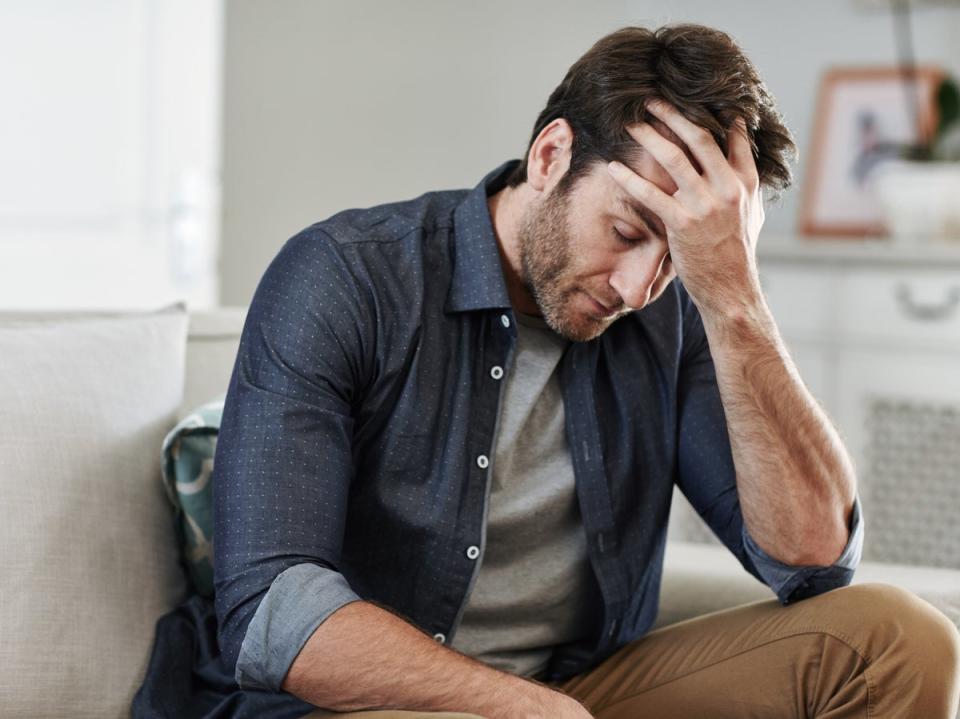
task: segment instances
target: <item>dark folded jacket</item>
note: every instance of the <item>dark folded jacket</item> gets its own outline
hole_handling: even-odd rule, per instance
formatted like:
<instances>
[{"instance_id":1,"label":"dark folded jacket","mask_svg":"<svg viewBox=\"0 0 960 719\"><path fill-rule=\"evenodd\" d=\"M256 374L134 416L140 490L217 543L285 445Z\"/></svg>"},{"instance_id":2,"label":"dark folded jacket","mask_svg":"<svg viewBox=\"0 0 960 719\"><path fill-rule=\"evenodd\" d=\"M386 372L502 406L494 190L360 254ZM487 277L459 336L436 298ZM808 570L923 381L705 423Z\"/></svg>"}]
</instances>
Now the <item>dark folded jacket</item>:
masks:
<instances>
[{"instance_id":1,"label":"dark folded jacket","mask_svg":"<svg viewBox=\"0 0 960 719\"><path fill-rule=\"evenodd\" d=\"M296 719L318 708L285 692L278 693L239 688L231 672L224 667L216 637L216 617L212 600L194 594L177 608L159 619L156 626L155 642L144 682L133 699L130 715L135 719Z\"/></svg>"}]
</instances>

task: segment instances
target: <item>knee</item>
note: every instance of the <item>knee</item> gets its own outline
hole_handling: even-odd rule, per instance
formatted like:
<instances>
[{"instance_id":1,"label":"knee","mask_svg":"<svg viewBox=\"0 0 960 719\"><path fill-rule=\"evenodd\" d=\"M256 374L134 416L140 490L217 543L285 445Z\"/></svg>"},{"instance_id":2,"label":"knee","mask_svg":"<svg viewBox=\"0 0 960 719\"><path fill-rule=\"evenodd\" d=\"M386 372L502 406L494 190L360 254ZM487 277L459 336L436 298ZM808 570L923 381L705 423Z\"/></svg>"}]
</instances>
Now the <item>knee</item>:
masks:
<instances>
[{"instance_id":1,"label":"knee","mask_svg":"<svg viewBox=\"0 0 960 719\"><path fill-rule=\"evenodd\" d=\"M878 643L887 648L894 646L955 685L960 679L960 632L955 624L937 608L912 592L893 585L881 583L866 583L843 588L850 611L856 616L873 643Z\"/></svg>"}]
</instances>

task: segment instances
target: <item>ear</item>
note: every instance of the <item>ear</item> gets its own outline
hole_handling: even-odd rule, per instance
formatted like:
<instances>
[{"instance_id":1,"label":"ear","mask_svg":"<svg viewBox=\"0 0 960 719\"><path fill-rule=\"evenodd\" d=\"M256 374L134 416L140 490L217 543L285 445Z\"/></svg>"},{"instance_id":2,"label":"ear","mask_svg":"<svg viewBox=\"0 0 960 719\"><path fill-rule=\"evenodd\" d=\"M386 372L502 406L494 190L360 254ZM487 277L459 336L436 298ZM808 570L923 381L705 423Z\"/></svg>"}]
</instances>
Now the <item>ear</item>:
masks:
<instances>
[{"instance_id":1,"label":"ear","mask_svg":"<svg viewBox=\"0 0 960 719\"><path fill-rule=\"evenodd\" d=\"M527 160L527 182L531 188L540 192L549 191L569 169L572 143L574 134L570 125L564 118L557 118L550 123L540 132L530 148Z\"/></svg>"}]
</instances>

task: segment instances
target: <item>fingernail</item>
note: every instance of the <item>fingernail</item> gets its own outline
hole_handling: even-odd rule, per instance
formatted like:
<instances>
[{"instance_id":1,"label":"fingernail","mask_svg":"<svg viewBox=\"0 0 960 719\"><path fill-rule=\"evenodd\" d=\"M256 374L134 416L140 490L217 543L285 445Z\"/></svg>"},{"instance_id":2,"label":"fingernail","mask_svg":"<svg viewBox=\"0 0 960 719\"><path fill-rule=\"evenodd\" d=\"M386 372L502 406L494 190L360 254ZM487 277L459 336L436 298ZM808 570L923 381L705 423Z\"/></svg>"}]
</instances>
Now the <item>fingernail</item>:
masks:
<instances>
[{"instance_id":1,"label":"fingernail","mask_svg":"<svg viewBox=\"0 0 960 719\"><path fill-rule=\"evenodd\" d=\"M617 161L610 161L607 166L608 171L610 174L615 176L621 173L623 169L623 165Z\"/></svg>"}]
</instances>

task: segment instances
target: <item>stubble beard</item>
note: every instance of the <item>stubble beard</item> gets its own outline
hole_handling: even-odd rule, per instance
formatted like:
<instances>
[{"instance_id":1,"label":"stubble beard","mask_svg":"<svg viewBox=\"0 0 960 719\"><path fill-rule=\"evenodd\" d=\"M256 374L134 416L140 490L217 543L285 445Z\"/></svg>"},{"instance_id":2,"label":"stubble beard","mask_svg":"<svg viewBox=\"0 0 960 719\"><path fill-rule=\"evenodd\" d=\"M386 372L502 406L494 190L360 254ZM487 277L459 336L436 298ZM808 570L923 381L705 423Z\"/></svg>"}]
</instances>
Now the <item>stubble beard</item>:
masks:
<instances>
[{"instance_id":1,"label":"stubble beard","mask_svg":"<svg viewBox=\"0 0 960 719\"><path fill-rule=\"evenodd\" d=\"M579 342L588 341L599 336L611 322L596 319L577 311L569 305L580 289L570 281L571 248L567 196L555 188L540 204L529 210L518 228L518 241L520 252L521 283L534 299L547 325L556 333L567 339Z\"/></svg>"}]
</instances>

